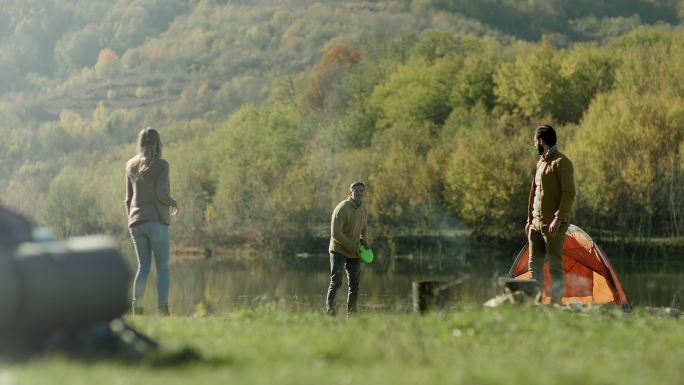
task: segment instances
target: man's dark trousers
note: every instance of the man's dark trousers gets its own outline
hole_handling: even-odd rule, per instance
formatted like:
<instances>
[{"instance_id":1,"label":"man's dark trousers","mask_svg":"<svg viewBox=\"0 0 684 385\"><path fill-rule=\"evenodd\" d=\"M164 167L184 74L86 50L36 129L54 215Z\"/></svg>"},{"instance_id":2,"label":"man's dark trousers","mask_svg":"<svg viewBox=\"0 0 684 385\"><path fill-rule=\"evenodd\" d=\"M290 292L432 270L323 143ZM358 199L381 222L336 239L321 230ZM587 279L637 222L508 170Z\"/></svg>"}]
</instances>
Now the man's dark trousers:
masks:
<instances>
[{"instance_id":1,"label":"man's dark trousers","mask_svg":"<svg viewBox=\"0 0 684 385\"><path fill-rule=\"evenodd\" d=\"M341 254L332 251L330 255L331 275L326 304L328 312L335 312L336 306L336 293L342 284L343 278L343 269L346 270L349 288L347 300L347 315L357 311L357 306L359 290L359 286L361 277L360 258L348 258Z\"/></svg>"},{"instance_id":2,"label":"man's dark trousers","mask_svg":"<svg viewBox=\"0 0 684 385\"><path fill-rule=\"evenodd\" d=\"M567 223L561 224L560 229L556 235L552 235L548 234L549 225L542 223L539 219L535 218L532 223L529 236L529 267L532 272L532 278L536 280L540 287L541 292L544 293L544 262L548 259L552 283L551 303L560 304L565 290L563 264L563 249L565 234L569 226Z\"/></svg>"}]
</instances>

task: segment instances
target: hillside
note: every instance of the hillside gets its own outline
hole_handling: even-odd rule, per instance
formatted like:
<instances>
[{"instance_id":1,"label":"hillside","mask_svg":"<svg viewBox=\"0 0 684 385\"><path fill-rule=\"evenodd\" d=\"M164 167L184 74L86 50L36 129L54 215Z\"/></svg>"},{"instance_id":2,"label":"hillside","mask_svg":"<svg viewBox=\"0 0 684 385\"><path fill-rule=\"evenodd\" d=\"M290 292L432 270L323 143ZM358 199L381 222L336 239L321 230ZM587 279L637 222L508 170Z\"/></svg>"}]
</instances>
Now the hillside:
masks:
<instances>
[{"instance_id":1,"label":"hillside","mask_svg":"<svg viewBox=\"0 0 684 385\"><path fill-rule=\"evenodd\" d=\"M343 196L349 179L370 181L373 222L387 236L398 231L448 227L462 220L480 236L510 237L522 215L530 157L528 131L541 120L558 126L581 171L577 177L585 188L578 200L578 218L590 227L602 228L605 218L613 218L613 227L644 236L680 234L684 197L680 146L683 134L679 120L684 77L675 65L681 53L683 1L621 0L565 2L558 0L532 2L495 0L318 1L72 0L60 2L11 0L0 7L0 181L3 203L53 228L62 236L98 232L125 236L121 179L123 161L134 153L133 142L139 128L151 125L161 130L172 167L173 188L184 209L173 237L187 244L245 242L264 244L309 237L325 228L329 209ZM625 166L627 170L649 170L633 180L586 144L597 142L621 155L642 147L644 155ZM648 141L646 131L674 144L675 152L663 154ZM497 157L483 157L474 149L494 143L509 143ZM616 129L629 141L614 143L608 139ZM491 162L500 165L490 174L476 172Z\"/></svg>"}]
</instances>

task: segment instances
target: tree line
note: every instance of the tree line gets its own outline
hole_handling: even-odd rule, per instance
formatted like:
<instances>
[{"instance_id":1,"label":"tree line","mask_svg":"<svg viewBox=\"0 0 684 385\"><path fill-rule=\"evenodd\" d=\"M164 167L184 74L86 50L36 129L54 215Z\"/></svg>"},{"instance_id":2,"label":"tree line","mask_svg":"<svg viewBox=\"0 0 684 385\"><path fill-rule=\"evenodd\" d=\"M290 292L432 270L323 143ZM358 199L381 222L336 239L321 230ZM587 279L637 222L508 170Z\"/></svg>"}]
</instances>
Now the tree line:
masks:
<instances>
[{"instance_id":1,"label":"tree line","mask_svg":"<svg viewBox=\"0 0 684 385\"><path fill-rule=\"evenodd\" d=\"M488 39L470 38L455 41L450 34L430 31L404 62L370 61L354 47L336 46L324 55L301 90L284 80L263 105L244 105L214 131L167 146L174 191L185 210L174 226L175 237L191 244L200 240L213 243L242 242L265 244L280 240L305 239L325 233L331 209L345 195L349 180L367 180L373 227L382 235L424 231L463 222L478 235L502 238L518 237L525 219L530 179L534 168L533 127L547 121L558 128L561 148L575 163L578 192L575 221L580 226L632 236L681 236L683 208L684 90L679 59L684 59L684 35L680 32L643 29L603 46L582 44L559 50L547 43L504 46ZM67 217L76 222L70 232L121 231L125 223L121 203L122 160L133 152L129 144L117 154L101 154L109 160L65 168L51 182L41 214L48 224L64 226L58 219Z\"/></svg>"},{"instance_id":2,"label":"tree line","mask_svg":"<svg viewBox=\"0 0 684 385\"><path fill-rule=\"evenodd\" d=\"M61 236L100 232L126 236L126 223L123 203L124 161L134 153L134 138L138 129L150 124L160 130L171 169L172 190L184 211L172 227L172 238L185 245L253 244L267 246L325 236L332 208L345 196L350 180L367 181L372 237L425 232L465 224L477 236L500 238L520 237L526 214L529 185L536 159L532 143L534 126L550 122L559 132L560 148L574 161L578 191L574 223L595 232L638 237L681 236L684 211L684 106L684 70L678 65L684 58L684 35L679 28L638 26L615 37L591 42L560 43L557 34L546 34L538 41L520 40L477 25L455 13L444 13L439 2L368 2L366 11L316 3L314 12L337 11L344 16L364 14L368 23L384 20L395 35L385 38L382 30L360 26L361 35L321 23L303 24L301 14L278 9L266 1L249 16L262 15L256 29L238 28L240 3L203 1L196 4L180 2L179 8L190 7L189 17L173 20L165 31L130 49L99 50L95 63L70 75L62 85L45 85L56 95L99 94L92 109L58 108L59 115L43 118L16 94L0 103L2 141L3 202L51 227ZM269 68L268 52L286 52L279 71L254 73L235 68ZM149 74L168 75L164 81L128 85L123 81L144 68ZM231 44L214 31L234 27ZM52 101L28 92L46 109ZM236 23L225 27L212 10ZM221 55L221 50L244 53L243 57ZM450 28L439 28L443 20L454 22ZM252 52L257 61L244 61ZM281 38L286 29L293 39ZM232 50L240 41L244 50Z\"/></svg>"}]
</instances>

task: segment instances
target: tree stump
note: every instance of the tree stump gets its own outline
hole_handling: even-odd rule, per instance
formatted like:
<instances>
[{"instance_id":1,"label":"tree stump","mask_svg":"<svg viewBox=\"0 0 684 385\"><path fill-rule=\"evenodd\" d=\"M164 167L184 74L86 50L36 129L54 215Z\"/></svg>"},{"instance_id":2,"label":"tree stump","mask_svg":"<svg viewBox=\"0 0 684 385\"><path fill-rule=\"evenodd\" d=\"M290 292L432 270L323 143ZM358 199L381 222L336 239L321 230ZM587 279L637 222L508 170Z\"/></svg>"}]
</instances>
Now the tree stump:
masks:
<instances>
[{"instance_id":1,"label":"tree stump","mask_svg":"<svg viewBox=\"0 0 684 385\"><path fill-rule=\"evenodd\" d=\"M426 280L422 281L413 281L412 284L413 310L418 313L422 314L433 309L443 309L447 307L450 299L450 289L446 282L442 281L437 281Z\"/></svg>"}]
</instances>

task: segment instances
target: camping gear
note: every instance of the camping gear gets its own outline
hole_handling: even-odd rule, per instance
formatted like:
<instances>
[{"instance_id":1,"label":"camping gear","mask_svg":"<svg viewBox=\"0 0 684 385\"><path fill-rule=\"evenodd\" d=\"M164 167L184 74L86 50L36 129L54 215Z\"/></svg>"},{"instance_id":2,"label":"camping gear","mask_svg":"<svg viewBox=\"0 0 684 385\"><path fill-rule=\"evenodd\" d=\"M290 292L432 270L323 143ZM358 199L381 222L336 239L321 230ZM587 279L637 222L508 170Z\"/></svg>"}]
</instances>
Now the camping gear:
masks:
<instances>
[{"instance_id":1,"label":"camping gear","mask_svg":"<svg viewBox=\"0 0 684 385\"><path fill-rule=\"evenodd\" d=\"M371 249L366 249L363 245L359 245L359 254L362 261L366 263L370 263L373 261L374 257L373 253Z\"/></svg>"},{"instance_id":2,"label":"camping gear","mask_svg":"<svg viewBox=\"0 0 684 385\"><path fill-rule=\"evenodd\" d=\"M564 284L565 288L562 303L603 304L613 304L623 307L629 307L629 301L615 270L610 263L606 255L587 233L575 225L570 225L565 233L563 259ZM523 280L528 280L532 278L529 269L529 244L526 244L518 254L507 277ZM544 303L550 303L552 281L547 260L544 265Z\"/></svg>"},{"instance_id":3,"label":"camping gear","mask_svg":"<svg viewBox=\"0 0 684 385\"><path fill-rule=\"evenodd\" d=\"M85 359L117 357L137 362L144 359L155 365L165 365L188 362L202 358L193 349L182 347L169 350L136 330L119 318L128 308L128 290L130 286L131 272L113 240L103 236L76 237L56 242L45 229L35 229L27 219L0 206L0 358L25 359L35 354L58 352Z\"/></svg>"},{"instance_id":4,"label":"camping gear","mask_svg":"<svg viewBox=\"0 0 684 385\"><path fill-rule=\"evenodd\" d=\"M50 241L36 242L32 225L22 216L0 207L0 286L0 341L3 341L0 352L10 348L6 342L11 337L18 341L17 346L25 345L21 340L31 340L38 344L45 342L54 331L76 330L98 322L106 323L123 314L128 307L128 291L131 275L130 271L113 240L103 236L92 236L72 238L62 241Z\"/></svg>"},{"instance_id":5,"label":"camping gear","mask_svg":"<svg viewBox=\"0 0 684 385\"><path fill-rule=\"evenodd\" d=\"M536 280L530 279L524 279L505 277L499 277L498 282L499 286L507 288L512 293L521 292L530 297L534 297L538 292Z\"/></svg>"},{"instance_id":6,"label":"camping gear","mask_svg":"<svg viewBox=\"0 0 684 385\"><path fill-rule=\"evenodd\" d=\"M21 243L12 256L2 256L3 262L9 268L1 274L7 279L8 291L3 291L4 295L0 302L7 301L15 304L13 311L5 312L3 329L7 328L30 333L39 333L61 328L77 328L92 322L112 320L125 312L129 306L128 292L130 284L131 272L113 240L105 236L86 236L70 238L63 241Z\"/></svg>"}]
</instances>

